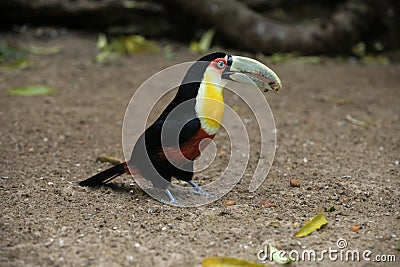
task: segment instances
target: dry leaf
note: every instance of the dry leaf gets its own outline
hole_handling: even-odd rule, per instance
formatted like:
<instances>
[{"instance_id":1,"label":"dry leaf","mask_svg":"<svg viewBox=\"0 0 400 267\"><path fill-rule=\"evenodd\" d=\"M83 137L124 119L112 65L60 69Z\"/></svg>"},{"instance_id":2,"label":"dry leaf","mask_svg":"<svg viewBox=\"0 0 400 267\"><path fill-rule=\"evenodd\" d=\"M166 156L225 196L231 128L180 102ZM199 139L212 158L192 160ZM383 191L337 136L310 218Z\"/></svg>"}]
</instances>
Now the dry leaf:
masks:
<instances>
[{"instance_id":1,"label":"dry leaf","mask_svg":"<svg viewBox=\"0 0 400 267\"><path fill-rule=\"evenodd\" d=\"M349 115L346 115L346 120L355 125L364 127L375 126L375 123L374 123L370 121L364 121L356 119Z\"/></svg>"},{"instance_id":2,"label":"dry leaf","mask_svg":"<svg viewBox=\"0 0 400 267\"><path fill-rule=\"evenodd\" d=\"M322 95L318 95L320 96L316 96L316 99L322 102L329 103L331 103L340 105L349 104L353 103L353 100L349 98L343 98L328 96Z\"/></svg>"}]
</instances>

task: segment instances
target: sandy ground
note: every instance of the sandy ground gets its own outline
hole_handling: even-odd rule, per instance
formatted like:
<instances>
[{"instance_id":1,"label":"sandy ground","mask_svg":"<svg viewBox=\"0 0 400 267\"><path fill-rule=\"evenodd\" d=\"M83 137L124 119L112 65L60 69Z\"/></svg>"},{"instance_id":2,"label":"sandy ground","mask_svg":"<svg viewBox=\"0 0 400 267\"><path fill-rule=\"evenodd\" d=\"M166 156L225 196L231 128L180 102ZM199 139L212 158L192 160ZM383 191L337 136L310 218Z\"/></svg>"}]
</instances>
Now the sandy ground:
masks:
<instances>
[{"instance_id":1,"label":"sandy ground","mask_svg":"<svg viewBox=\"0 0 400 267\"><path fill-rule=\"evenodd\" d=\"M387 66L327 63L315 65L287 64L272 66L282 79L285 89L280 95L266 94L276 121L278 147L272 168L264 184L254 194L246 190L257 160L256 152L251 154L249 166L243 179L229 194L214 203L196 208L177 208L158 202L141 191L129 176L125 176L108 186L92 189L79 187L77 182L110 165L95 161L101 155L122 157L121 130L124 113L130 98L138 86L154 73L173 64L199 58L182 48L178 50L176 60L168 60L162 55L145 54L122 57L105 64L94 63L93 58L96 54L96 38L70 33L51 40L36 39L26 35L16 36L2 33L2 37L25 44L35 44L41 46L61 45L63 51L51 56L30 56L35 66L25 70L0 70L0 198L1 202L0 233L0 266L200 266L204 257L227 256L257 261L257 252L268 244L287 251L308 249L320 252L324 249L337 249L336 243L341 237L347 240L349 250L372 250L371 260L378 254L395 255L399 265L400 255L395 246L400 243L400 117L400 66L397 62ZM58 94L42 97L20 97L7 95L7 89L26 84L45 84L58 89ZM330 224L305 238L296 238L292 235L309 219L333 205L336 211L324 213ZM315 98L320 95L350 98L354 103L343 105L323 102ZM346 114L361 120L373 121L374 126L368 127L357 126L346 120ZM323 263L301 262L297 266L321 265L336 266L345 262L326 259ZM212 168L197 175L196 181L203 183L205 178L217 175ZM354 266L372 266L376 263L363 261L347 263ZM248 129L251 135L257 135L256 125L250 121ZM291 187L289 181L294 177L300 181L301 187ZM382 263L378 266L399 266L394 263ZM224 142L224 137L216 136L216 142ZM225 205L228 200L234 200L236 205ZM361 227L358 231L351 230L354 225Z\"/></svg>"}]
</instances>

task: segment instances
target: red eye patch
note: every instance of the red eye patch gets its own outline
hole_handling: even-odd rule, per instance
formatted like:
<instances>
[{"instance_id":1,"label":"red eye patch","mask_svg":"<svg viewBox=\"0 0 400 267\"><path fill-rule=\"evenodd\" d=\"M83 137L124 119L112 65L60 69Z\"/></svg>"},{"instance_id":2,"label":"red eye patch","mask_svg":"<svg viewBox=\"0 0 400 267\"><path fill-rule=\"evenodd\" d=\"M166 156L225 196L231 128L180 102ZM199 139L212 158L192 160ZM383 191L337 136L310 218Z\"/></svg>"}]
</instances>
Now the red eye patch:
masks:
<instances>
[{"instance_id":1,"label":"red eye patch","mask_svg":"<svg viewBox=\"0 0 400 267\"><path fill-rule=\"evenodd\" d=\"M225 58L218 58L214 60L211 63L211 65L215 67L216 69L220 70L224 70L226 67L227 63Z\"/></svg>"}]
</instances>

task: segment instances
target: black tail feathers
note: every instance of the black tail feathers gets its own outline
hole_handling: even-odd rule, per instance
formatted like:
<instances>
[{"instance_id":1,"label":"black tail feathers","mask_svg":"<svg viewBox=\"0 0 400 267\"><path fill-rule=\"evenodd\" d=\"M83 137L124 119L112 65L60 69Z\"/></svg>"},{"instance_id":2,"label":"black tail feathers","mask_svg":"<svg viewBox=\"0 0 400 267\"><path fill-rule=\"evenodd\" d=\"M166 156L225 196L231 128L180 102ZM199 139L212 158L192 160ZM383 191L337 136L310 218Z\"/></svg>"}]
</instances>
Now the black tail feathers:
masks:
<instances>
[{"instance_id":1,"label":"black tail feathers","mask_svg":"<svg viewBox=\"0 0 400 267\"><path fill-rule=\"evenodd\" d=\"M104 184L121 175L127 172L127 167L126 162L124 162L103 171L83 181L79 182L80 187L81 186L93 186L97 185Z\"/></svg>"}]
</instances>

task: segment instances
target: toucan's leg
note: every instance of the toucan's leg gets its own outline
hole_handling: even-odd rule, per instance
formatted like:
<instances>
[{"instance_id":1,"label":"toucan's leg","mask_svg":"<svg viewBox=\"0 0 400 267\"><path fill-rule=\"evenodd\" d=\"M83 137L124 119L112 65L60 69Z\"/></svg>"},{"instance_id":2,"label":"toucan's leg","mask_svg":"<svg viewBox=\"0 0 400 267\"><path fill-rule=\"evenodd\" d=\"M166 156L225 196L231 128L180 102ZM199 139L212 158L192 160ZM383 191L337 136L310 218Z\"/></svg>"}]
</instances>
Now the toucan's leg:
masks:
<instances>
[{"instance_id":1,"label":"toucan's leg","mask_svg":"<svg viewBox=\"0 0 400 267\"><path fill-rule=\"evenodd\" d=\"M188 180L190 181L187 181L189 185L190 184L195 190L195 194L196 193L200 195L205 196L212 198L217 198L214 195L210 194L202 189L200 186L193 181L192 180Z\"/></svg>"},{"instance_id":2,"label":"toucan's leg","mask_svg":"<svg viewBox=\"0 0 400 267\"><path fill-rule=\"evenodd\" d=\"M169 190L167 187L166 189L164 189L165 194L169 197L170 201L169 203L171 204L178 205L179 205L179 203Z\"/></svg>"}]
</instances>

